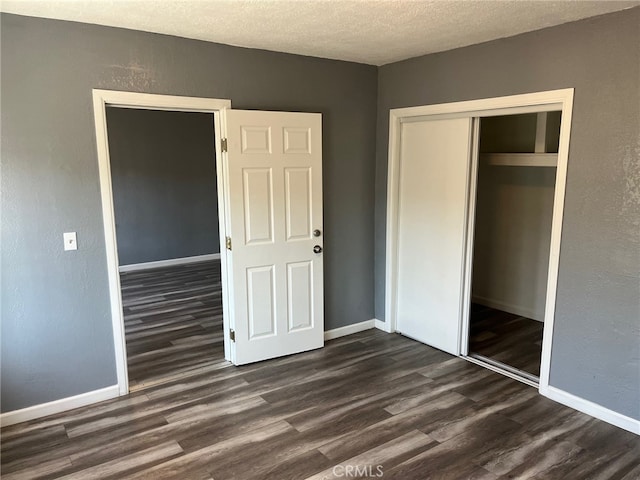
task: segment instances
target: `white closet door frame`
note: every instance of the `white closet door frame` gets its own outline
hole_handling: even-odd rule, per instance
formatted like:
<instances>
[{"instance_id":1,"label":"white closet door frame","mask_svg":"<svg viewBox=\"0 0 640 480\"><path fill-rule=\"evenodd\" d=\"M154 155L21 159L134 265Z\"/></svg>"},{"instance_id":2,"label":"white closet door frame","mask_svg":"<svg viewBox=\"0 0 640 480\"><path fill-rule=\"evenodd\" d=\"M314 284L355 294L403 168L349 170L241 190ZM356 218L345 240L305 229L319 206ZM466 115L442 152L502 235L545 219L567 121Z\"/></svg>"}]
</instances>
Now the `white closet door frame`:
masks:
<instances>
[{"instance_id":1,"label":"white closet door frame","mask_svg":"<svg viewBox=\"0 0 640 480\"><path fill-rule=\"evenodd\" d=\"M562 224L574 88L477 100L394 109L390 110L387 201L385 310L385 331L396 332L398 253L399 175L401 139L401 123L439 118L474 118L474 149L469 164L470 171L467 196L466 229L462 303L460 307L460 326L459 355L464 356L468 353L468 308L463 304L469 299L470 285L471 254L473 245L472 230L475 207L475 188L477 169L477 146L478 118L482 117L561 110L562 114L552 222L551 243L547 287L539 390L541 394L554 398L553 387L549 387L549 377L556 298Z\"/></svg>"}]
</instances>

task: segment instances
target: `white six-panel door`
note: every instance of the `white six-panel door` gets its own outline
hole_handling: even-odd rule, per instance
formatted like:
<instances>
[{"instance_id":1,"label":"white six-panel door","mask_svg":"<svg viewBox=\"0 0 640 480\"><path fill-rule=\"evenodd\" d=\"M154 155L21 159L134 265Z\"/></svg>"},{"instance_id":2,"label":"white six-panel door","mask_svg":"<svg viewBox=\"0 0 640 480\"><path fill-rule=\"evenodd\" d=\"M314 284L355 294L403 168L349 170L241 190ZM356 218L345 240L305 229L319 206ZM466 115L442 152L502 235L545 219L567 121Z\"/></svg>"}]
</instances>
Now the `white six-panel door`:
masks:
<instances>
[{"instance_id":1,"label":"white six-panel door","mask_svg":"<svg viewBox=\"0 0 640 480\"><path fill-rule=\"evenodd\" d=\"M235 340L232 344L232 361L238 365L322 347L324 342L323 299L323 253L313 251L323 247L322 216L322 152L321 115L308 113L227 110L226 117L228 160L228 230L231 241L231 251L227 252L231 307L231 326L234 330Z\"/></svg>"},{"instance_id":2,"label":"white six-panel door","mask_svg":"<svg viewBox=\"0 0 640 480\"><path fill-rule=\"evenodd\" d=\"M400 333L455 355L459 354L460 311L463 291L463 257L467 185L470 154L471 118L406 122L401 125L400 140L397 288L397 329Z\"/></svg>"}]
</instances>

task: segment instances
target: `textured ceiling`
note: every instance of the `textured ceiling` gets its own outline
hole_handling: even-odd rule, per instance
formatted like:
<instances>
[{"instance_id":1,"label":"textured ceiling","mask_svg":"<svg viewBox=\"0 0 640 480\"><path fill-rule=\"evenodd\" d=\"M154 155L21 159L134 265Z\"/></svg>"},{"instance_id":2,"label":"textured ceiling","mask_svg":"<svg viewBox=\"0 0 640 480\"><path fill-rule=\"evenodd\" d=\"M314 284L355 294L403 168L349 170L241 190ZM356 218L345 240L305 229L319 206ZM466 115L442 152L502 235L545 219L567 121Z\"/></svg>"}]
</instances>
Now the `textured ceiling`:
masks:
<instances>
[{"instance_id":1,"label":"textured ceiling","mask_svg":"<svg viewBox=\"0 0 640 480\"><path fill-rule=\"evenodd\" d=\"M417 56L487 41L640 5L640 1L590 1L468 0L464 1L444 0L1 0L0 9L4 12L112 26L166 34L233 45L379 65Z\"/></svg>"}]
</instances>

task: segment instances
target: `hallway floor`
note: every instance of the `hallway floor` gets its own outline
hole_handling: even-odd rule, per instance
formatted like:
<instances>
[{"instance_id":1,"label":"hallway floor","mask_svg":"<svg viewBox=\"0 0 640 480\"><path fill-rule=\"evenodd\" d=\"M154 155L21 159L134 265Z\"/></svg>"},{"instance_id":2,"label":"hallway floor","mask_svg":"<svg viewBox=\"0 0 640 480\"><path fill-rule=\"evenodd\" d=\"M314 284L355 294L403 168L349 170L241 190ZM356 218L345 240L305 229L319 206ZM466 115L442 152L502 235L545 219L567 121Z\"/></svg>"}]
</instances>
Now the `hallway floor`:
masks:
<instances>
[{"instance_id":1,"label":"hallway floor","mask_svg":"<svg viewBox=\"0 0 640 480\"><path fill-rule=\"evenodd\" d=\"M130 390L134 391L144 386L152 385L178 378L184 371L217 365L224 363L220 260L209 261L124 273L120 273L121 281Z\"/></svg>"}]
</instances>

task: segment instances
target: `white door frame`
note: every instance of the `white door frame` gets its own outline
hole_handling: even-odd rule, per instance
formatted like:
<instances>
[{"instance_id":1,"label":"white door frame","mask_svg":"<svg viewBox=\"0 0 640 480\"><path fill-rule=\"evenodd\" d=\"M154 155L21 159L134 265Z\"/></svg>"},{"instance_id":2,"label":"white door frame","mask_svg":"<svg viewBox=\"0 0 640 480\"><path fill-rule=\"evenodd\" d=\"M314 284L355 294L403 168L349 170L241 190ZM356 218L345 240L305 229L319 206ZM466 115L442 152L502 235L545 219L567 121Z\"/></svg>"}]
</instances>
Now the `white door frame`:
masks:
<instances>
[{"instance_id":1,"label":"white door frame","mask_svg":"<svg viewBox=\"0 0 640 480\"><path fill-rule=\"evenodd\" d=\"M386 331L396 332L397 284L399 169L400 165L401 127L402 122L420 121L424 119L466 117L474 117L474 141L477 145L478 117L562 110L562 116L555 187L545 311L539 389L540 393L548 396L553 327L554 322L561 237L574 88L460 102L394 109L390 109L387 202L385 307ZM466 355L468 342L468 321L464 304L470 292L470 263L473 241L469 225L473 225L472 215L475 210L475 175L477 171L477 151L470 160L467 195L466 248L464 263L465 272L463 289L464 293L460 307L460 329L459 355Z\"/></svg>"},{"instance_id":2,"label":"white door frame","mask_svg":"<svg viewBox=\"0 0 640 480\"><path fill-rule=\"evenodd\" d=\"M93 89L93 100L102 208L108 276L116 368L119 395L129 394L126 347L120 283L112 186L106 115L106 106L125 108L191 112L213 113L214 119L219 228L221 255L224 344L225 359L230 360L229 325L227 271L227 253L225 246L227 208L226 193L226 170L221 148L221 139L224 131L224 110L231 108L231 100L163 95L142 93Z\"/></svg>"}]
</instances>

